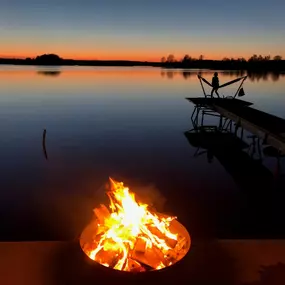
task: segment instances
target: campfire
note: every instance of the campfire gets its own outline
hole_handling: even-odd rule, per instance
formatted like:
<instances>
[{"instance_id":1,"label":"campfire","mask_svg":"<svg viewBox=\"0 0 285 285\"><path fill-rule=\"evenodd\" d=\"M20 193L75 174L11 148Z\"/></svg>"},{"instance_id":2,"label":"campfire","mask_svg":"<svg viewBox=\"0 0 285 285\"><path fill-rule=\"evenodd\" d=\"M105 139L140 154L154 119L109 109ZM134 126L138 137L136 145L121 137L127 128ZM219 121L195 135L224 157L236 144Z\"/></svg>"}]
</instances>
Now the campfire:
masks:
<instances>
[{"instance_id":1,"label":"campfire","mask_svg":"<svg viewBox=\"0 0 285 285\"><path fill-rule=\"evenodd\" d=\"M94 210L94 217L90 224L83 230L80 240L80 244L83 251L89 258L102 265L117 270L131 272L144 272L150 270L158 270L172 265L183 258L189 250L191 241L188 233L184 226L178 222L176 217L168 216L157 212L149 207L149 206L138 201L133 193L121 182L116 182L110 178L110 189L106 193L110 201L108 208L102 204Z\"/></svg>"}]
</instances>

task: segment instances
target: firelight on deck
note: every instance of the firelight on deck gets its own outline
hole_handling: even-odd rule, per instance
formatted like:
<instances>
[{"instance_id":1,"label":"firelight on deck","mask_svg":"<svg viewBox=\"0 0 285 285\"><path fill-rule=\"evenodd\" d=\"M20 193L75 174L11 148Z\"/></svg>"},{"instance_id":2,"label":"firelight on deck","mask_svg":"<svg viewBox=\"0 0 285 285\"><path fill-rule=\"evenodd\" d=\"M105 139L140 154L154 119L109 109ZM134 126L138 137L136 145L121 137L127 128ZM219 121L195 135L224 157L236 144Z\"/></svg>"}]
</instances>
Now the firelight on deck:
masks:
<instances>
[{"instance_id":1,"label":"firelight on deck","mask_svg":"<svg viewBox=\"0 0 285 285\"><path fill-rule=\"evenodd\" d=\"M85 254L91 259L105 266L116 270L132 272L143 272L149 270L158 270L170 266L183 258L190 249L191 239L186 229L177 221L176 217L167 216L150 210L148 206L136 200L135 195L121 182L116 182L110 178L111 190L107 192L110 202L108 208L102 204L94 210L94 217L90 224L83 230L80 240L81 247Z\"/></svg>"}]
</instances>

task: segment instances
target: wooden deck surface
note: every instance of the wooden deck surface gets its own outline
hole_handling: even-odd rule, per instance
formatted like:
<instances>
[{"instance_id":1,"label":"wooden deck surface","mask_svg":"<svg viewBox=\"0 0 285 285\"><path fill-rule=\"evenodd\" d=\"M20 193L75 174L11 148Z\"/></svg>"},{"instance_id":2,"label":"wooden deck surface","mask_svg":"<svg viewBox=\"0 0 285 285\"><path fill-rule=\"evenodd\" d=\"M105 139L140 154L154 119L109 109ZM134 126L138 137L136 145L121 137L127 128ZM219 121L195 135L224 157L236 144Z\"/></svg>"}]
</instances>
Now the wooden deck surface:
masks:
<instances>
[{"instance_id":1,"label":"wooden deck surface","mask_svg":"<svg viewBox=\"0 0 285 285\"><path fill-rule=\"evenodd\" d=\"M233 99L215 98L196 97L190 97L186 99L196 105L205 105L212 106L215 104L221 104L225 106L226 105L247 106L253 105L253 103L238 99Z\"/></svg>"},{"instance_id":2,"label":"wooden deck surface","mask_svg":"<svg viewBox=\"0 0 285 285\"><path fill-rule=\"evenodd\" d=\"M182 282L186 284L253 285L285 285L285 241L279 240L215 240L194 242L190 252L182 262L167 270L144 275L127 275L111 270L85 262L76 242L30 242L0 243L0 267L1 285L27 285L78 284L82 285L89 284L177 284L174 282Z\"/></svg>"}]
</instances>

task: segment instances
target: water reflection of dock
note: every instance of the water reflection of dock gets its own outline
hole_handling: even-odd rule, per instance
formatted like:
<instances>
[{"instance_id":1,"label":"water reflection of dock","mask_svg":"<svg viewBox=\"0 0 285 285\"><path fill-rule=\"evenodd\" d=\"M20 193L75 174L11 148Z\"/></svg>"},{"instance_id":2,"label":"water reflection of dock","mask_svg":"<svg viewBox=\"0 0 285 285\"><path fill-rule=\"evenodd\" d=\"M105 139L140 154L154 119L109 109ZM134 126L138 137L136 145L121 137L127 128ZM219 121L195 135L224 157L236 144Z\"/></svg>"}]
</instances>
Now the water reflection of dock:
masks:
<instances>
[{"instance_id":1,"label":"water reflection of dock","mask_svg":"<svg viewBox=\"0 0 285 285\"><path fill-rule=\"evenodd\" d=\"M257 190L258 191L271 188L274 182L274 175L261 163L259 159L253 159L250 153L246 151L250 148L250 145L245 142L233 133L227 132L217 128L206 126L202 126L184 133L188 141L192 146L197 148L195 156L206 155L209 163L211 163L212 159L215 157L233 178L238 185L243 189Z\"/></svg>"},{"instance_id":2,"label":"water reflection of dock","mask_svg":"<svg viewBox=\"0 0 285 285\"><path fill-rule=\"evenodd\" d=\"M245 189L270 189L277 180L276 179L281 172L280 160L285 152L285 120L250 107L253 103L235 99L186 98L195 105L192 117L193 129L184 133L188 141L192 146L197 148L195 156L204 155L207 157L209 164L215 156L218 160L231 175L239 186ZM277 166L277 177L266 167L262 164L263 154L270 154L276 158ZM218 123L213 125L204 125L205 116L212 116L218 118ZM246 137L244 130L248 132Z\"/></svg>"},{"instance_id":3,"label":"water reflection of dock","mask_svg":"<svg viewBox=\"0 0 285 285\"><path fill-rule=\"evenodd\" d=\"M203 114L210 114L216 116L220 116L223 121L223 127L227 124L231 125L235 124L235 133L239 128L247 130L254 135L265 144L270 145L275 148L281 153L285 153L285 120L275 116L250 107L253 104L242 100L234 99L188 98L186 99L192 102L195 106L192 116L192 120L197 123L197 121L201 112L203 121Z\"/></svg>"}]
</instances>

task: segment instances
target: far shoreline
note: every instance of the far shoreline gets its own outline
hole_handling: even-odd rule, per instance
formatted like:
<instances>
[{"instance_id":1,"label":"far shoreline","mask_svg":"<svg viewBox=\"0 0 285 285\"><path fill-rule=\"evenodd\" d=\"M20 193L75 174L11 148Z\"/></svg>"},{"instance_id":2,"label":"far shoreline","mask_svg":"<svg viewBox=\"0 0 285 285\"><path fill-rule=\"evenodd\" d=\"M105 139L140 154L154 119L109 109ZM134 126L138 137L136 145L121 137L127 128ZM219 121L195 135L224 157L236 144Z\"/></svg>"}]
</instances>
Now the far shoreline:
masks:
<instances>
[{"instance_id":1,"label":"far shoreline","mask_svg":"<svg viewBox=\"0 0 285 285\"><path fill-rule=\"evenodd\" d=\"M78 60L55 58L44 58L38 57L34 59L26 58L28 59L14 59L0 58L0 65L30 66L52 66L56 67L65 66L79 66L102 67L156 67L164 69L198 69L221 70L239 70L259 72L285 72L285 60L250 61L228 60L230 61L218 60L194 60L186 62L181 61L169 62L154 62L142 61L120 60Z\"/></svg>"}]
</instances>

